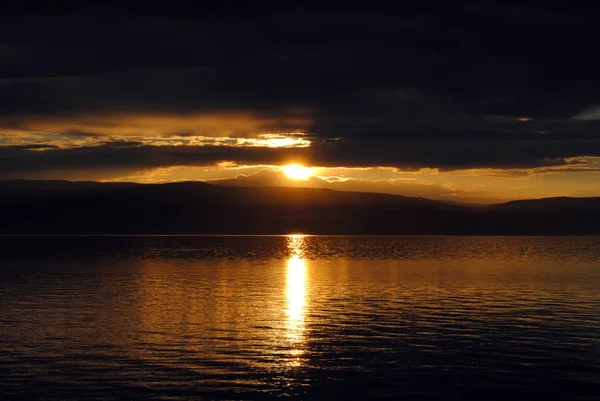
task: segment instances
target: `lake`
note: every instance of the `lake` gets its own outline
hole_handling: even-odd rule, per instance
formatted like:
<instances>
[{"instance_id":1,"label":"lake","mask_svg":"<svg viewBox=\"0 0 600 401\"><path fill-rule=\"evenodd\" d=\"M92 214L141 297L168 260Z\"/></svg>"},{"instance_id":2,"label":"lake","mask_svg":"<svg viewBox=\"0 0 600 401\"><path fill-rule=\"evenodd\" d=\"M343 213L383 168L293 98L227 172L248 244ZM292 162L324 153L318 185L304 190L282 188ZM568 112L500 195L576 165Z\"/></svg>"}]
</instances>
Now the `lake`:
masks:
<instances>
[{"instance_id":1,"label":"lake","mask_svg":"<svg viewBox=\"0 0 600 401\"><path fill-rule=\"evenodd\" d=\"M92 237L0 237L0 392L2 399L109 400L153 399L160 400L217 399L378 399L505 400L509 399L586 400L600 399L600 237L438 237L306 236Z\"/></svg>"}]
</instances>

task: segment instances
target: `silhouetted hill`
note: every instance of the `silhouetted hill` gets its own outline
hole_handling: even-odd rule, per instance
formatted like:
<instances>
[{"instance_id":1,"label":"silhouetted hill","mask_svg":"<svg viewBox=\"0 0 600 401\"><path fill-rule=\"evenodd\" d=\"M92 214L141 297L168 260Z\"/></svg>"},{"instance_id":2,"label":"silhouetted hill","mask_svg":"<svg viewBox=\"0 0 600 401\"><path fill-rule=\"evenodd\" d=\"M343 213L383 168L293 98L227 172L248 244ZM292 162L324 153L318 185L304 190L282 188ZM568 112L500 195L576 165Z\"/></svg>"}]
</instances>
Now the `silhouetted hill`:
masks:
<instances>
[{"instance_id":1,"label":"silhouetted hill","mask_svg":"<svg viewBox=\"0 0 600 401\"><path fill-rule=\"evenodd\" d=\"M512 234L552 235L600 234L600 206L597 198L568 199L565 203L548 199L512 202L486 207L470 207L425 199L373 193L343 192L325 189L272 187L251 188L247 187L228 187L196 182L152 184L12 180L0 182L0 233L5 234L281 234L297 232L315 234ZM568 203L569 207L549 207L554 201L556 205Z\"/></svg>"},{"instance_id":2,"label":"silhouetted hill","mask_svg":"<svg viewBox=\"0 0 600 401\"><path fill-rule=\"evenodd\" d=\"M496 209L527 210L549 210L572 211L578 211L587 210L591 211L600 209L600 197L577 198L567 197L554 197L552 198L548 198L512 201L496 205L492 205L492 208Z\"/></svg>"}]
</instances>

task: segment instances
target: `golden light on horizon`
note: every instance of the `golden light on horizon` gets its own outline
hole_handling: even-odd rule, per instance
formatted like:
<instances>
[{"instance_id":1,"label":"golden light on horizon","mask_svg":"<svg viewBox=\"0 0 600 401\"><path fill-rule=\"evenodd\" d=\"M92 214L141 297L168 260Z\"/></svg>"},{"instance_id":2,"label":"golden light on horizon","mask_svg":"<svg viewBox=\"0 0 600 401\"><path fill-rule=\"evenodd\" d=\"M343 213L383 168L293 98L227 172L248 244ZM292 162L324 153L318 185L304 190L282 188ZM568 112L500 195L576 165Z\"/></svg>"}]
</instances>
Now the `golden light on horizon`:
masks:
<instances>
[{"instance_id":1,"label":"golden light on horizon","mask_svg":"<svg viewBox=\"0 0 600 401\"><path fill-rule=\"evenodd\" d=\"M283 167L283 171L286 177L297 180L308 180L312 176L313 172L313 168L309 167L305 167L297 164L291 164Z\"/></svg>"}]
</instances>

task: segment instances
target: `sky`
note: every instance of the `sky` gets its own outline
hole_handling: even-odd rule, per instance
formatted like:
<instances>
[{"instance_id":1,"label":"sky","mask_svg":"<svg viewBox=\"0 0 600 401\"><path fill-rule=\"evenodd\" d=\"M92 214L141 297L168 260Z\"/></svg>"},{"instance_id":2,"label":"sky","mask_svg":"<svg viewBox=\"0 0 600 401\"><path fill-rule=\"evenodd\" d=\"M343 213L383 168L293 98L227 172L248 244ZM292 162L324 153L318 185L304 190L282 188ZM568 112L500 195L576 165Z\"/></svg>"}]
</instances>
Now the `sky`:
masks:
<instances>
[{"instance_id":1,"label":"sky","mask_svg":"<svg viewBox=\"0 0 600 401\"><path fill-rule=\"evenodd\" d=\"M6 7L0 18L0 179L52 179L143 182L148 183L197 180L229 185L288 185L389 193L454 201L492 203L516 199L558 196L600 196L600 2L506 1L440 2L420 1L416 4L384 6L346 2L339 6L326 3L234 2L188 6L116 5L57 9ZM308 177L294 179L285 174L290 163L310 168Z\"/></svg>"}]
</instances>

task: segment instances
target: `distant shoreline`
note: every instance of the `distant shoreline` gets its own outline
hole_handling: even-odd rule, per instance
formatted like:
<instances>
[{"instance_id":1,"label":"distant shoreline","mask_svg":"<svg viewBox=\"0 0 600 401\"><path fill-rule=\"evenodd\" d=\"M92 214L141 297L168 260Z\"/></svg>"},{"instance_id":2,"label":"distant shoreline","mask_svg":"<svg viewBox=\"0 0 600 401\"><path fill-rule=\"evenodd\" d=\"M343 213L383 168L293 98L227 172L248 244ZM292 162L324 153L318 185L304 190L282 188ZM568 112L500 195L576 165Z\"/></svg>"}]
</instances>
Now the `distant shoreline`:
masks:
<instances>
[{"instance_id":1,"label":"distant shoreline","mask_svg":"<svg viewBox=\"0 0 600 401\"><path fill-rule=\"evenodd\" d=\"M0 236L277 236L303 232L308 235L399 236L600 236L600 198L552 198L511 202L483 207L449 203L427 199L385 194L335 191L326 189L279 187L230 187L190 182L168 184L134 185L88 182L12 180L0 182Z\"/></svg>"}]
</instances>

